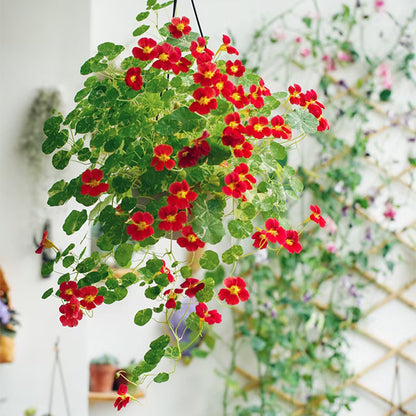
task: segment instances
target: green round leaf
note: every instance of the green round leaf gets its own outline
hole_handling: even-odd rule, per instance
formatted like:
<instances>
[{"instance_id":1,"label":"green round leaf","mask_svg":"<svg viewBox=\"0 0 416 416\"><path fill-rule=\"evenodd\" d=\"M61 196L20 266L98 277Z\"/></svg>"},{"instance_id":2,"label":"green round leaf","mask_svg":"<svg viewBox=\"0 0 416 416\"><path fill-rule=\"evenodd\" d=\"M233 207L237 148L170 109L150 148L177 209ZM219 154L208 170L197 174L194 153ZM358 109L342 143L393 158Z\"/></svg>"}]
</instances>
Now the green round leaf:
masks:
<instances>
[{"instance_id":1,"label":"green round leaf","mask_svg":"<svg viewBox=\"0 0 416 416\"><path fill-rule=\"evenodd\" d=\"M143 326L148 322L149 322L152 317L152 309L148 308L142 310L140 310L137 312L134 318L134 323L139 326Z\"/></svg>"},{"instance_id":2,"label":"green round leaf","mask_svg":"<svg viewBox=\"0 0 416 416\"><path fill-rule=\"evenodd\" d=\"M217 253L211 250L206 250L201 257L199 261L201 268L208 270L214 270L219 264L219 258Z\"/></svg>"}]
</instances>

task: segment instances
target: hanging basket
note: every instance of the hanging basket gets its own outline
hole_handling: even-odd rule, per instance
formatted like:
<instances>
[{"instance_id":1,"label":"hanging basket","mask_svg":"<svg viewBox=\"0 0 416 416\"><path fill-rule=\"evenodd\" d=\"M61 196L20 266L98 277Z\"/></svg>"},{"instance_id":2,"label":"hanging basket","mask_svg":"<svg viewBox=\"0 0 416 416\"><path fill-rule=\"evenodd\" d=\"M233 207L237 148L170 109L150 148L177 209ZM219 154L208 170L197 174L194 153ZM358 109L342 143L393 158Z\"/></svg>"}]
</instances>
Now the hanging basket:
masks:
<instances>
[{"instance_id":1,"label":"hanging basket","mask_svg":"<svg viewBox=\"0 0 416 416\"><path fill-rule=\"evenodd\" d=\"M0 363L10 363L14 361L14 338L9 336L1 335L0 336Z\"/></svg>"}]
</instances>

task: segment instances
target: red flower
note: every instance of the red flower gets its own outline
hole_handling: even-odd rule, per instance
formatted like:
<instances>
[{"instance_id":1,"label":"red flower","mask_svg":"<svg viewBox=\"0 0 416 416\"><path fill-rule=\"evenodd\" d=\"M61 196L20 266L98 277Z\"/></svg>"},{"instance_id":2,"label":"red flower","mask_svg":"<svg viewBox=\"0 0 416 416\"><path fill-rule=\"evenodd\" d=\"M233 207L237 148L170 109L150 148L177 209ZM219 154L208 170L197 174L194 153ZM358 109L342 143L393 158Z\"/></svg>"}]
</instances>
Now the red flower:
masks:
<instances>
[{"instance_id":1,"label":"red flower","mask_svg":"<svg viewBox=\"0 0 416 416\"><path fill-rule=\"evenodd\" d=\"M138 46L140 47L134 47L132 51L134 58L144 61L153 60L156 56L156 52L155 48L157 44L157 43L154 39L148 38L142 38L138 40Z\"/></svg>"},{"instance_id":2,"label":"red flower","mask_svg":"<svg viewBox=\"0 0 416 416\"><path fill-rule=\"evenodd\" d=\"M200 319L205 321L206 322L210 325L212 325L216 323L221 323L222 319L221 313L220 315L217 310L210 310L209 312L207 305L204 303L199 303L195 308L195 312Z\"/></svg>"},{"instance_id":3,"label":"red flower","mask_svg":"<svg viewBox=\"0 0 416 416\"><path fill-rule=\"evenodd\" d=\"M267 232L264 230L260 230L262 231L257 231L253 234L252 239L254 239L253 246L256 248L263 249L267 247L268 243Z\"/></svg>"},{"instance_id":4,"label":"red flower","mask_svg":"<svg viewBox=\"0 0 416 416\"><path fill-rule=\"evenodd\" d=\"M310 205L310 209L312 212L312 213L309 218L313 221L317 223L320 227L324 227L326 224L326 222L324 218L320 215L321 213L321 212L320 208L316 205Z\"/></svg>"},{"instance_id":5,"label":"red flower","mask_svg":"<svg viewBox=\"0 0 416 416\"><path fill-rule=\"evenodd\" d=\"M305 94L301 94L300 97L301 100L300 105L307 108L307 110L317 118L319 118L320 117L322 113L322 109L325 109L324 105L318 101L317 100L317 95L315 91L313 90L308 90Z\"/></svg>"},{"instance_id":6,"label":"red flower","mask_svg":"<svg viewBox=\"0 0 416 416\"><path fill-rule=\"evenodd\" d=\"M183 237L177 238L177 242L180 247L185 248L190 252L195 251L199 248L203 248L205 245L205 243L201 241L193 231L191 226L189 225L188 225L183 228L181 232Z\"/></svg>"},{"instance_id":7,"label":"red flower","mask_svg":"<svg viewBox=\"0 0 416 416\"><path fill-rule=\"evenodd\" d=\"M46 229L43 233L42 239L40 244L38 248L36 249L35 253L37 254L41 254L44 248L45 249L53 248L57 251L59 251L59 249L47 238L48 234L48 232Z\"/></svg>"},{"instance_id":8,"label":"red flower","mask_svg":"<svg viewBox=\"0 0 416 416\"><path fill-rule=\"evenodd\" d=\"M298 240L299 237L297 232L293 230L287 230L286 233L286 238L282 245L285 248L291 253L299 253L302 249L302 247Z\"/></svg>"},{"instance_id":9,"label":"red flower","mask_svg":"<svg viewBox=\"0 0 416 416\"><path fill-rule=\"evenodd\" d=\"M240 116L238 112L234 112L225 116L224 120L227 125L227 126L225 130L230 129L234 134L234 132L243 133L245 132L245 129L241 122Z\"/></svg>"},{"instance_id":10,"label":"red flower","mask_svg":"<svg viewBox=\"0 0 416 416\"><path fill-rule=\"evenodd\" d=\"M230 45L231 41L230 37L224 34L222 40L223 38L223 43L218 50L226 52L229 54L234 54L239 55L239 53L236 48L235 48Z\"/></svg>"},{"instance_id":11,"label":"red flower","mask_svg":"<svg viewBox=\"0 0 416 416\"><path fill-rule=\"evenodd\" d=\"M131 88L136 91L140 90L142 88L143 82L141 75L141 68L139 67L132 67L127 70L125 78L125 83Z\"/></svg>"},{"instance_id":12,"label":"red flower","mask_svg":"<svg viewBox=\"0 0 416 416\"><path fill-rule=\"evenodd\" d=\"M114 403L114 407L119 411L123 407L127 407L125 406L129 403L131 396L127 393L128 389L126 384L121 384L120 385L117 392L118 396L115 401Z\"/></svg>"},{"instance_id":13,"label":"red flower","mask_svg":"<svg viewBox=\"0 0 416 416\"><path fill-rule=\"evenodd\" d=\"M291 87L290 85L288 89L289 93L289 100L291 104L296 105L300 105L301 101L300 95L301 93L301 87L297 84L293 84Z\"/></svg>"},{"instance_id":14,"label":"red flower","mask_svg":"<svg viewBox=\"0 0 416 416\"><path fill-rule=\"evenodd\" d=\"M164 260L162 260L163 264L158 274L166 274L169 282L171 283L175 280L174 277L169 269L169 268L166 267L166 264Z\"/></svg>"},{"instance_id":15,"label":"red flower","mask_svg":"<svg viewBox=\"0 0 416 416\"><path fill-rule=\"evenodd\" d=\"M236 144L233 148L233 153L235 157L240 158L250 158L252 154L253 146L247 141L243 141L242 143L238 144Z\"/></svg>"},{"instance_id":16,"label":"red flower","mask_svg":"<svg viewBox=\"0 0 416 416\"><path fill-rule=\"evenodd\" d=\"M195 83L199 83L204 87L208 87L214 85L218 79L220 75L220 73L215 63L209 61L205 62L200 62L197 67L197 72L193 75L193 79Z\"/></svg>"},{"instance_id":17,"label":"red flower","mask_svg":"<svg viewBox=\"0 0 416 416\"><path fill-rule=\"evenodd\" d=\"M283 243L286 239L287 235L286 231L283 227L282 228L277 220L278 219L269 218L271 219L266 220L265 227L267 231L266 230L266 235L269 242L283 244Z\"/></svg>"},{"instance_id":18,"label":"red flower","mask_svg":"<svg viewBox=\"0 0 416 416\"><path fill-rule=\"evenodd\" d=\"M318 117L319 124L317 128L317 131L320 131L329 130L329 125L327 120L321 115L322 116Z\"/></svg>"},{"instance_id":19,"label":"red flower","mask_svg":"<svg viewBox=\"0 0 416 416\"><path fill-rule=\"evenodd\" d=\"M191 298L194 297L197 292L205 288L205 284L201 282L200 283L198 279L194 278L187 278L180 286L185 289L185 295Z\"/></svg>"},{"instance_id":20,"label":"red flower","mask_svg":"<svg viewBox=\"0 0 416 416\"><path fill-rule=\"evenodd\" d=\"M234 172L229 173L231 174L226 175L224 179L225 185L226 186L222 187L222 191L225 195L234 197L235 198L239 198L243 197L244 192L248 189L245 183L241 181L238 174Z\"/></svg>"},{"instance_id":21,"label":"red flower","mask_svg":"<svg viewBox=\"0 0 416 416\"><path fill-rule=\"evenodd\" d=\"M138 241L144 240L150 236L154 233L154 229L151 225L153 224L154 220L153 216L149 213L145 212L146 213L140 212L135 212L131 219L133 223L128 225L126 229L127 234L130 235L133 240Z\"/></svg>"},{"instance_id":22,"label":"red flower","mask_svg":"<svg viewBox=\"0 0 416 416\"><path fill-rule=\"evenodd\" d=\"M253 117L249 118L248 123L245 129L246 133L247 134L254 137L258 139L262 139L263 138L271 135L271 130L269 126L268 128L268 120L266 117L262 116L260 117Z\"/></svg>"},{"instance_id":23,"label":"red flower","mask_svg":"<svg viewBox=\"0 0 416 416\"><path fill-rule=\"evenodd\" d=\"M181 38L183 35L187 35L191 32L191 27L189 26L190 20L186 17L178 18L180 17L173 17L171 21L172 24L168 25L168 29L172 36L173 37L177 39Z\"/></svg>"},{"instance_id":24,"label":"red flower","mask_svg":"<svg viewBox=\"0 0 416 416\"><path fill-rule=\"evenodd\" d=\"M187 214L183 211L178 211L177 207L169 205L159 209L158 216L163 220L159 225L159 229L166 231L178 231L183 228L183 223L187 222Z\"/></svg>"},{"instance_id":25,"label":"red flower","mask_svg":"<svg viewBox=\"0 0 416 416\"><path fill-rule=\"evenodd\" d=\"M185 73L189 71L189 68L192 64L192 62L187 59L183 57L181 57L178 62L175 62L172 66L172 68L171 68L174 74L177 75L181 72Z\"/></svg>"},{"instance_id":26,"label":"red flower","mask_svg":"<svg viewBox=\"0 0 416 416\"><path fill-rule=\"evenodd\" d=\"M271 119L272 128L271 130L271 134L276 138L287 139L287 140L291 139L292 135L292 134L291 130L289 126L285 124L284 119L279 115L277 115Z\"/></svg>"},{"instance_id":27,"label":"red flower","mask_svg":"<svg viewBox=\"0 0 416 416\"><path fill-rule=\"evenodd\" d=\"M99 169L95 169L91 170L87 169L81 176L81 180L83 184L80 190L81 194L85 195L89 195L93 197L96 197L102 193L107 191L110 186L106 183L102 183L100 182L103 177L103 172Z\"/></svg>"},{"instance_id":28,"label":"red flower","mask_svg":"<svg viewBox=\"0 0 416 416\"><path fill-rule=\"evenodd\" d=\"M226 62L226 73L231 76L241 77L244 73L245 72L245 68L241 61L237 60L233 62L230 60Z\"/></svg>"},{"instance_id":29,"label":"red flower","mask_svg":"<svg viewBox=\"0 0 416 416\"><path fill-rule=\"evenodd\" d=\"M79 297L83 299L80 302L81 306L82 306L88 310L94 309L96 307L102 304L104 300L104 296L98 295L98 291L97 287L93 286L86 286L79 289L78 296Z\"/></svg>"},{"instance_id":30,"label":"red flower","mask_svg":"<svg viewBox=\"0 0 416 416\"><path fill-rule=\"evenodd\" d=\"M181 168L186 168L191 167L196 165L202 154L201 155L201 150L199 147L195 146L191 147L187 146L184 146L182 150L178 152L178 167Z\"/></svg>"},{"instance_id":31,"label":"red flower","mask_svg":"<svg viewBox=\"0 0 416 416\"><path fill-rule=\"evenodd\" d=\"M235 277L231 276L226 278L223 282L226 287L219 290L218 296L220 300L225 300L227 304L232 305L237 305L240 301L244 302L249 299L249 293L246 288L246 284L244 280L240 277Z\"/></svg>"},{"instance_id":32,"label":"red flower","mask_svg":"<svg viewBox=\"0 0 416 416\"><path fill-rule=\"evenodd\" d=\"M261 78L259 82L258 93L259 93L263 96L271 96L271 91L266 87L263 79Z\"/></svg>"},{"instance_id":33,"label":"red flower","mask_svg":"<svg viewBox=\"0 0 416 416\"><path fill-rule=\"evenodd\" d=\"M224 97L226 97L232 94L235 88L234 84L230 81L229 82L228 77L226 74L222 74L220 73L216 78L215 82L213 85L214 88L217 96L221 93Z\"/></svg>"},{"instance_id":34,"label":"red flower","mask_svg":"<svg viewBox=\"0 0 416 416\"><path fill-rule=\"evenodd\" d=\"M150 166L154 166L156 171L161 171L165 168L170 171L175 165L175 161L169 157L172 154L173 150L172 146L166 144L162 144L154 147L154 157L150 165Z\"/></svg>"},{"instance_id":35,"label":"red flower","mask_svg":"<svg viewBox=\"0 0 416 416\"><path fill-rule=\"evenodd\" d=\"M69 298L69 302L60 306L59 310L62 314L59 319L63 326L74 327L78 325L78 322L82 319L83 315L82 311L80 309L80 303L74 294Z\"/></svg>"},{"instance_id":36,"label":"red flower","mask_svg":"<svg viewBox=\"0 0 416 416\"><path fill-rule=\"evenodd\" d=\"M69 281L67 282L65 281L60 284L59 291L59 297L67 301L71 301L70 300L73 295L78 296L78 286L77 282L73 281Z\"/></svg>"},{"instance_id":37,"label":"red flower","mask_svg":"<svg viewBox=\"0 0 416 416\"><path fill-rule=\"evenodd\" d=\"M169 289L164 292L165 297L167 294L168 298L168 299L165 305L167 309L173 309L176 307L177 303L176 304L177 295L183 292L183 289Z\"/></svg>"},{"instance_id":38,"label":"red flower","mask_svg":"<svg viewBox=\"0 0 416 416\"><path fill-rule=\"evenodd\" d=\"M216 92L214 88L208 87L202 87L197 89L193 93L193 98L196 100L190 105L189 109L191 112L195 112L201 115L208 114L212 110L217 108Z\"/></svg>"},{"instance_id":39,"label":"red flower","mask_svg":"<svg viewBox=\"0 0 416 416\"><path fill-rule=\"evenodd\" d=\"M205 38L201 37L198 37L197 41L192 41L190 47L190 51L192 55L196 59L198 63L206 61L210 61L214 55L213 51L209 50L211 49L206 48L206 42Z\"/></svg>"},{"instance_id":40,"label":"red flower","mask_svg":"<svg viewBox=\"0 0 416 416\"><path fill-rule=\"evenodd\" d=\"M248 98L250 101L250 103L254 105L254 107L258 109L264 106L264 100L262 96L261 97L261 92L259 87L253 84L250 87Z\"/></svg>"},{"instance_id":41,"label":"red flower","mask_svg":"<svg viewBox=\"0 0 416 416\"><path fill-rule=\"evenodd\" d=\"M249 169L248 165L244 163L240 163L239 165L235 167L234 172L239 176L239 180L245 184L246 185L246 189L251 190L252 188L252 184L256 183L256 179L250 174L249 173Z\"/></svg>"},{"instance_id":42,"label":"red flower","mask_svg":"<svg viewBox=\"0 0 416 416\"><path fill-rule=\"evenodd\" d=\"M206 139L209 137L209 133L206 131L205 130L202 134L202 136L196 139L195 142L195 146L199 148L201 152L202 155L207 156L208 156L211 150L211 148L209 144Z\"/></svg>"},{"instance_id":43,"label":"red flower","mask_svg":"<svg viewBox=\"0 0 416 416\"><path fill-rule=\"evenodd\" d=\"M168 205L172 205L178 209L185 209L190 207L191 203L197 198L197 194L189 188L189 186L185 179L180 182L176 182L172 183L169 187L169 192L172 194L168 196L167 201Z\"/></svg>"},{"instance_id":44,"label":"red flower","mask_svg":"<svg viewBox=\"0 0 416 416\"><path fill-rule=\"evenodd\" d=\"M242 85L238 85L236 88L234 85L233 91L228 94L223 96L228 100L226 101L228 101L232 103L237 109L241 109L245 107L245 106L249 104L249 100L245 95L244 89Z\"/></svg>"},{"instance_id":45,"label":"red flower","mask_svg":"<svg viewBox=\"0 0 416 416\"><path fill-rule=\"evenodd\" d=\"M152 67L163 70L167 71L171 69L177 63L181 57L181 52L179 48L171 45L167 43L160 44L155 47L155 57L157 60L152 63Z\"/></svg>"}]
</instances>

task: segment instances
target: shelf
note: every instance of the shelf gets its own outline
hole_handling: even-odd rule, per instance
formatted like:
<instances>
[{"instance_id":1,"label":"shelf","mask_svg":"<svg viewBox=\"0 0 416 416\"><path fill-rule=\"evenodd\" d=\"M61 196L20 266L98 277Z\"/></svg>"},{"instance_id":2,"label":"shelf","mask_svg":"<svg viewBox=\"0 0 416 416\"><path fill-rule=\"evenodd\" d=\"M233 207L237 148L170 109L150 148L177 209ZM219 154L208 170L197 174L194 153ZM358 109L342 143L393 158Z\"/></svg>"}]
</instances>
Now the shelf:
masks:
<instances>
[{"instance_id":1,"label":"shelf","mask_svg":"<svg viewBox=\"0 0 416 416\"><path fill-rule=\"evenodd\" d=\"M116 391L112 391L110 392L89 392L88 396L88 400L91 402L96 401L115 401L118 396ZM144 397L144 392L139 390L135 393L131 395L135 397L136 398Z\"/></svg>"}]
</instances>

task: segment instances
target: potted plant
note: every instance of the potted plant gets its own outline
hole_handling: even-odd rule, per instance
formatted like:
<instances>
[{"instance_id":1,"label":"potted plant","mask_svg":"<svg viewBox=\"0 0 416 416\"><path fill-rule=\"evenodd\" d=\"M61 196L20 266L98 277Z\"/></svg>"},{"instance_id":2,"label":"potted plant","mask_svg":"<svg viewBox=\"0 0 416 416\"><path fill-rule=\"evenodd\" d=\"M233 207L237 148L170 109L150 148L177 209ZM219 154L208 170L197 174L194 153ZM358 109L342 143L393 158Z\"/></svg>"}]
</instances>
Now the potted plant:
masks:
<instances>
[{"instance_id":1,"label":"potted plant","mask_svg":"<svg viewBox=\"0 0 416 416\"><path fill-rule=\"evenodd\" d=\"M107 392L111 391L113 387L114 379L117 369L118 360L114 356L107 354L98 357L91 360L89 367L90 377L90 391L95 392Z\"/></svg>"},{"instance_id":2,"label":"potted plant","mask_svg":"<svg viewBox=\"0 0 416 416\"><path fill-rule=\"evenodd\" d=\"M299 237L308 221L323 222L319 209L315 206L300 228L293 230L286 218L286 199L297 199L302 190L302 184L287 163L287 152L309 134L328 129L328 124L322 113L323 107L313 90L303 92L299 85L293 85L286 91L272 93L261 78L244 66L226 34L216 53L208 47L207 39L191 30L189 19L176 17L162 26L154 26L155 35L144 35L151 27L142 21L173 2L160 4L155 0L148 0L147 9L135 18L142 23L134 32L138 44L121 59L124 47L109 42L99 45L97 54L82 65L81 74L89 76L75 97L76 106L68 115L56 114L45 123L43 152L53 154L52 163L58 171L75 162L83 168L72 180L61 179L50 188L48 204L59 207L74 197L81 208L72 210L62 226L68 235L78 232L85 223L98 225L103 232L97 241L98 250L90 254L72 244L60 250L45 234L40 247L56 250L56 258L42 266L46 275L60 266L67 270L58 279L59 290L51 288L42 296L46 298L54 292L62 301L60 319L63 325L73 327L95 308L125 299L130 285L142 285L143 295L154 304L140 310L131 318L139 326L146 325L154 317L168 327L171 335L163 335L152 341L143 359L135 368L129 381L136 384L148 379L158 382L168 381L171 372L154 372L162 358L173 360L173 367L187 349L198 342L206 327L222 322L221 312L208 305L214 299L227 306L246 301L249 297L245 281L238 274L239 260L267 247L277 254L283 249L295 254L302 249ZM185 308L183 321L191 334L187 343L182 342L182 334L170 319L174 311L180 311L182 303L196 309L191 313ZM205 272L203 279L196 279L188 261L176 258L173 249L176 245L187 250ZM105 262L113 257L118 266L132 269L119 277ZM127 403L129 397L123 387L115 405L119 409ZM155 244L166 238L169 246L163 251ZM200 258L196 254L200 248L205 250Z\"/></svg>"}]
</instances>

